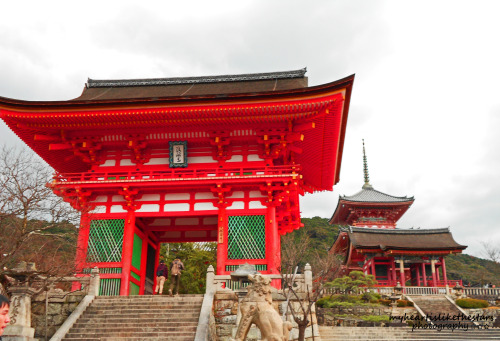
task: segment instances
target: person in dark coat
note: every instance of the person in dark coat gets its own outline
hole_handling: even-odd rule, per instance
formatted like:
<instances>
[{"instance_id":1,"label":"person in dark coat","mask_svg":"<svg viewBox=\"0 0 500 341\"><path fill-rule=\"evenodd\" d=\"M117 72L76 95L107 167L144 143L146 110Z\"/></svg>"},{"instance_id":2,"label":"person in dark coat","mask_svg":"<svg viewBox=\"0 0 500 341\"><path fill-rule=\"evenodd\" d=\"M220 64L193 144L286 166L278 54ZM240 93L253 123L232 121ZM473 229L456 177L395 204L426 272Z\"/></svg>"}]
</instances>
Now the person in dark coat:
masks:
<instances>
[{"instance_id":1,"label":"person in dark coat","mask_svg":"<svg viewBox=\"0 0 500 341\"><path fill-rule=\"evenodd\" d=\"M8 325L10 322L9 313L10 303L7 297L0 295L0 341L2 340L2 336L1 335L3 334L4 330Z\"/></svg>"},{"instance_id":2,"label":"person in dark coat","mask_svg":"<svg viewBox=\"0 0 500 341\"><path fill-rule=\"evenodd\" d=\"M184 265L180 259L176 258L172 263L170 268L171 280L169 291L169 295L172 296L174 291L176 296L178 296L179 285L180 279L181 271L184 270Z\"/></svg>"},{"instance_id":3,"label":"person in dark coat","mask_svg":"<svg viewBox=\"0 0 500 341\"><path fill-rule=\"evenodd\" d=\"M161 260L156 272L156 277L157 275L156 281L157 285L156 283L155 293L158 294L159 292L160 296L162 294L165 281L168 276L168 269L163 260Z\"/></svg>"}]
</instances>

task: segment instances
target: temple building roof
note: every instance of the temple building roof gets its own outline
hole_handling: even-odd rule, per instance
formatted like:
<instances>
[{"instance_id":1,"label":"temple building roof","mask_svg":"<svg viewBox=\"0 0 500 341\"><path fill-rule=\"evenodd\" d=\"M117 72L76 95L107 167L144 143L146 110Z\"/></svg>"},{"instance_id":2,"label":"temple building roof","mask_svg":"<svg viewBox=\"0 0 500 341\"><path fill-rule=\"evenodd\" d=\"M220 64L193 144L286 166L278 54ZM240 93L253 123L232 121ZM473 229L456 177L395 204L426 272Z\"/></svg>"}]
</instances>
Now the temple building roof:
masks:
<instances>
[{"instance_id":1,"label":"temple building roof","mask_svg":"<svg viewBox=\"0 0 500 341\"><path fill-rule=\"evenodd\" d=\"M401 197L394 196L375 190L369 180L368 167L364 142L363 139L363 163L364 183L361 190L355 194L350 196L343 195L339 196L339 200L336 208L329 222L331 224L376 226L386 228L396 228L396 223L411 205L414 201L414 197L401 196Z\"/></svg>"},{"instance_id":2,"label":"temple building roof","mask_svg":"<svg viewBox=\"0 0 500 341\"><path fill-rule=\"evenodd\" d=\"M340 196L340 200L343 200L357 202L375 202L382 203L401 202L406 202L415 200L413 197L406 197L408 196L400 197L392 196L381 192L374 189L375 188L369 187L371 188L364 188L357 193L351 196Z\"/></svg>"},{"instance_id":3,"label":"temple building roof","mask_svg":"<svg viewBox=\"0 0 500 341\"><path fill-rule=\"evenodd\" d=\"M298 70L250 74L189 77L140 79L105 80L88 79L82 94L74 100L83 100L135 98L174 97L183 97L205 95L222 95L242 93L276 92L280 91L308 87L308 80L305 76L306 68Z\"/></svg>"},{"instance_id":4,"label":"temple building roof","mask_svg":"<svg viewBox=\"0 0 500 341\"><path fill-rule=\"evenodd\" d=\"M347 233L354 247L358 249L371 249L384 251L397 250L418 250L422 251L431 250L464 250L467 246L457 244L448 228L432 229L377 229L354 227L340 230Z\"/></svg>"}]
</instances>

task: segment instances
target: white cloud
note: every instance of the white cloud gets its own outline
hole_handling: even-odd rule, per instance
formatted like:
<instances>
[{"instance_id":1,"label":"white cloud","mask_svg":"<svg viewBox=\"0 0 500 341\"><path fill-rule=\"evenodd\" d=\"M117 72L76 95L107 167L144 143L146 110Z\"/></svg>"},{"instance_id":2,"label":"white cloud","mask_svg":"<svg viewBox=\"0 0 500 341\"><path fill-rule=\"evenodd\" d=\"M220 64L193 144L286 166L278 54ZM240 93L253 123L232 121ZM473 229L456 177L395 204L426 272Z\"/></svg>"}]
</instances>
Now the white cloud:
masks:
<instances>
[{"instance_id":1,"label":"white cloud","mask_svg":"<svg viewBox=\"0 0 500 341\"><path fill-rule=\"evenodd\" d=\"M354 194L362 186L361 138L366 139L371 181L376 189L394 195L415 195L416 202L400 221L400 227L420 226L424 228L450 226L458 242L470 245L470 252L479 254L478 239L500 242L500 230L497 226L500 216L499 177L497 173L500 166L498 132L500 128L500 47L497 42L500 23L497 19L500 5L495 1L468 2L464 1L308 1L192 1L176 2L154 1L89 1L78 3L63 1L16 1L3 4L0 19L0 96L32 100L62 100L78 97L87 79L183 76L275 71L307 67L310 85L325 83L356 73L342 163L341 180L333 192L308 195L301 203L303 216L331 217L339 194ZM1 123L0 143L20 144L19 140Z\"/></svg>"}]
</instances>

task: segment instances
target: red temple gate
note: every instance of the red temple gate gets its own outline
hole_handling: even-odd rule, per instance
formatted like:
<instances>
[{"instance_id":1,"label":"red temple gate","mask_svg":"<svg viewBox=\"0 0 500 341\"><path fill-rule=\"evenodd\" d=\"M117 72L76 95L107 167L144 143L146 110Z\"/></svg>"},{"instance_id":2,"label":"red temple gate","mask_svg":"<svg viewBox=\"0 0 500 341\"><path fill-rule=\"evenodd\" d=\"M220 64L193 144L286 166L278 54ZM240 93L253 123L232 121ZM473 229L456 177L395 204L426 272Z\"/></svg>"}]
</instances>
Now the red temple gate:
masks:
<instances>
[{"instance_id":1,"label":"red temple gate","mask_svg":"<svg viewBox=\"0 0 500 341\"><path fill-rule=\"evenodd\" d=\"M304 69L290 72L246 75L164 79L89 81L82 95L71 101L33 102L0 98L0 116L16 134L57 171L50 185L54 191L82 213L78 242L77 272L85 274L94 266L101 268L101 293L126 295L150 293L154 284L154 271L159 260L159 244L167 242L217 242L217 274L227 274L243 263L255 264L259 272L271 274L280 273L280 236L301 227L300 219L299 196L307 192L331 190L338 181L353 76L328 84L308 88Z\"/></svg>"}]
</instances>

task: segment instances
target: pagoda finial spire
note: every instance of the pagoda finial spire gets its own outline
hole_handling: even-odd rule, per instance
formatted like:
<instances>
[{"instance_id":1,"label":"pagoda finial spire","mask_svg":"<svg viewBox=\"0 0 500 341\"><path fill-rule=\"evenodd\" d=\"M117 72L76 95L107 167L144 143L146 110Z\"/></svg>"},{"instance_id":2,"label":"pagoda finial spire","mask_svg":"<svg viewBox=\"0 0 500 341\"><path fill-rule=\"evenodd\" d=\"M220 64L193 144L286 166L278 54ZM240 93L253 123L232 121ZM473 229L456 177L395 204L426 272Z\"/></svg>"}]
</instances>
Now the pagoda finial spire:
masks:
<instances>
[{"instance_id":1,"label":"pagoda finial spire","mask_svg":"<svg viewBox=\"0 0 500 341\"><path fill-rule=\"evenodd\" d=\"M368 170L367 159L365 149L364 139L362 139L363 145L363 161L364 179L364 184L362 188L365 189L372 189L372 187L369 181L369 175Z\"/></svg>"}]
</instances>

